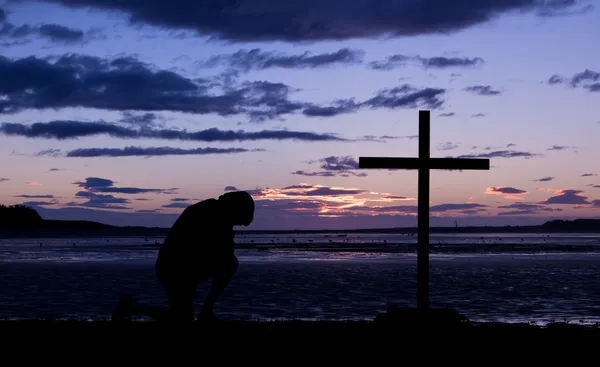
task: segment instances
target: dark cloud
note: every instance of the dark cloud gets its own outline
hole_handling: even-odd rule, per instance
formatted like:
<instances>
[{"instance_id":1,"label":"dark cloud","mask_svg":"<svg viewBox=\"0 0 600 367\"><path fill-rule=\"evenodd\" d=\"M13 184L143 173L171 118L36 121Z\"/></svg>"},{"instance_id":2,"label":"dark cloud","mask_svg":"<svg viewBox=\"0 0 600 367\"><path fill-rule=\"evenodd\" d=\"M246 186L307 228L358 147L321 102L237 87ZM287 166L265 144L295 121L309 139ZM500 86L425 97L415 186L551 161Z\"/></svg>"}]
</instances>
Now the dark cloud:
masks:
<instances>
[{"instance_id":1,"label":"dark cloud","mask_svg":"<svg viewBox=\"0 0 600 367\"><path fill-rule=\"evenodd\" d=\"M384 89L377 92L374 97L362 102L357 102L353 99L338 100L329 106L308 105L302 112L305 116L314 117L331 117L343 114L355 112L362 108L369 108L374 109L385 108L389 109L406 108L417 108L436 109L441 107L445 101L442 98L446 91L445 89L431 88L419 88L406 84L397 87Z\"/></svg>"},{"instance_id":2,"label":"dark cloud","mask_svg":"<svg viewBox=\"0 0 600 367\"><path fill-rule=\"evenodd\" d=\"M582 177L588 177L597 176L597 174L593 173L585 173L580 176Z\"/></svg>"},{"instance_id":3,"label":"dark cloud","mask_svg":"<svg viewBox=\"0 0 600 367\"><path fill-rule=\"evenodd\" d=\"M4 182L10 180L7 178L0 178L0 182Z\"/></svg>"},{"instance_id":4,"label":"dark cloud","mask_svg":"<svg viewBox=\"0 0 600 367\"><path fill-rule=\"evenodd\" d=\"M373 2L365 0L332 0L324 2L317 0L292 0L288 1L266 0L175 0L171 1L91 0L43 0L75 7L94 7L109 11L120 11L127 15L131 24L146 24L165 28L194 31L201 35L234 42L263 41L310 41L409 36L431 34L446 34L466 29L514 12L531 13L546 17L580 12L581 1L571 0L540 1L536 0L494 0L482 1L458 0L450 2L443 0L426 0L403 2L388 0Z\"/></svg>"},{"instance_id":5,"label":"dark cloud","mask_svg":"<svg viewBox=\"0 0 600 367\"><path fill-rule=\"evenodd\" d=\"M153 189L129 187L114 187L114 180L96 177L88 177L83 181L72 182L90 193L110 193L133 194L155 193L172 194L177 190L177 188L163 189ZM79 196L84 196L84 194L80 194Z\"/></svg>"},{"instance_id":6,"label":"dark cloud","mask_svg":"<svg viewBox=\"0 0 600 367\"><path fill-rule=\"evenodd\" d=\"M406 66L408 62L412 62L421 66L426 69L431 68L443 69L453 67L472 67L484 64L484 60L479 57L471 58L463 57L465 58L453 57L432 57L410 56L399 54L392 55L381 61L373 61L368 64L368 68L375 70L393 70L393 69Z\"/></svg>"},{"instance_id":7,"label":"dark cloud","mask_svg":"<svg viewBox=\"0 0 600 367\"><path fill-rule=\"evenodd\" d=\"M98 194L94 192L90 191L80 191L75 194L76 199L85 199L88 201L82 202L70 202L65 204L66 207L86 207L108 209L116 209L120 210L129 209L129 207L119 204L126 204L130 203L130 199L120 198L116 197L112 195L102 194ZM99 185L104 185L101 181L103 179L98 179L98 182L94 182ZM106 186L97 186L101 188L106 188Z\"/></svg>"},{"instance_id":8,"label":"dark cloud","mask_svg":"<svg viewBox=\"0 0 600 367\"><path fill-rule=\"evenodd\" d=\"M189 201L192 199L184 198L174 198L170 199L170 201L175 202L184 202Z\"/></svg>"},{"instance_id":9,"label":"dark cloud","mask_svg":"<svg viewBox=\"0 0 600 367\"><path fill-rule=\"evenodd\" d=\"M264 151L263 149L252 149L252 150L240 148L214 148L210 147L190 149L185 149L170 147L140 147L131 146L123 148L82 148L69 151L65 157L81 157L85 158L94 157L118 157L141 156L149 157L154 156L179 155L202 155L227 154Z\"/></svg>"},{"instance_id":10,"label":"dark cloud","mask_svg":"<svg viewBox=\"0 0 600 367\"><path fill-rule=\"evenodd\" d=\"M287 115L301 112L306 116L328 117L355 111L359 108L439 108L443 103L441 96L446 90L431 88L418 88L407 85L381 90L373 98L359 103L352 100L335 101L329 106L320 106L313 103L291 101L290 94L296 90L285 84L265 81L248 81L240 83L229 80L225 81L202 79L191 79L169 70L159 70L132 57L120 57L109 59L73 54L69 54L58 57L42 59L34 57L11 59L0 56L0 94L5 96L0 101L0 113L14 113L27 109L81 107L120 111L138 110L143 112L172 111L201 114L214 114L225 117L243 115L256 122L282 118Z\"/></svg>"},{"instance_id":11,"label":"dark cloud","mask_svg":"<svg viewBox=\"0 0 600 367\"><path fill-rule=\"evenodd\" d=\"M513 147L517 145L513 143L510 143L505 146L508 148Z\"/></svg>"},{"instance_id":12,"label":"dark cloud","mask_svg":"<svg viewBox=\"0 0 600 367\"><path fill-rule=\"evenodd\" d=\"M517 151L507 150L500 151L493 151L488 153L472 154L458 156L457 158L517 158L521 157L525 158L529 158L538 156L538 154L533 154L533 153Z\"/></svg>"},{"instance_id":13,"label":"dark cloud","mask_svg":"<svg viewBox=\"0 0 600 367\"><path fill-rule=\"evenodd\" d=\"M512 204L503 206L498 206L498 208L503 209L515 209L513 210L499 213L497 214L503 216L510 215L532 215L537 214L541 212L558 212L563 211L563 209L557 208L550 208L546 206L535 204L521 202L517 202Z\"/></svg>"},{"instance_id":14,"label":"dark cloud","mask_svg":"<svg viewBox=\"0 0 600 367\"><path fill-rule=\"evenodd\" d=\"M600 200L593 200L592 203L593 206L596 207L600 207Z\"/></svg>"},{"instance_id":15,"label":"dark cloud","mask_svg":"<svg viewBox=\"0 0 600 367\"><path fill-rule=\"evenodd\" d=\"M31 207L46 206L55 205L58 203L55 201L50 202L48 201L26 201L22 203L22 205Z\"/></svg>"},{"instance_id":16,"label":"dark cloud","mask_svg":"<svg viewBox=\"0 0 600 367\"><path fill-rule=\"evenodd\" d=\"M160 209L146 209L142 210L137 210L134 212L139 213L160 213Z\"/></svg>"},{"instance_id":17,"label":"dark cloud","mask_svg":"<svg viewBox=\"0 0 600 367\"><path fill-rule=\"evenodd\" d=\"M63 171L64 169L55 168L51 168L46 172L52 172Z\"/></svg>"},{"instance_id":18,"label":"dark cloud","mask_svg":"<svg viewBox=\"0 0 600 367\"><path fill-rule=\"evenodd\" d=\"M483 113L478 113L476 114L471 115L472 119L473 118L485 117L487 115Z\"/></svg>"},{"instance_id":19,"label":"dark cloud","mask_svg":"<svg viewBox=\"0 0 600 367\"><path fill-rule=\"evenodd\" d=\"M320 163L320 168L325 171L317 172L306 172L301 170L293 172L291 174L313 177L336 177L334 176L348 177L352 176L359 177L366 177L367 173L359 173L353 171L359 168L358 163L352 156L330 156L314 161L309 161L308 164Z\"/></svg>"},{"instance_id":20,"label":"dark cloud","mask_svg":"<svg viewBox=\"0 0 600 367\"><path fill-rule=\"evenodd\" d=\"M332 134L322 134L307 132L284 130L265 130L254 132L249 132L242 130L222 130L214 128L193 132L165 129L153 129L142 126L138 129L128 128L102 122L56 121L41 123L35 123L28 125L17 123L0 123L0 134L37 138L56 139L60 140L99 135L108 135L112 137L124 139L139 139L143 138L152 139L213 142L218 141L245 141L268 140L291 140L314 141L347 141ZM42 155L48 155L59 153L57 149Z\"/></svg>"},{"instance_id":21,"label":"dark cloud","mask_svg":"<svg viewBox=\"0 0 600 367\"><path fill-rule=\"evenodd\" d=\"M39 199L52 199L56 197L53 195L15 195L14 197L26 198L30 198L30 199L34 198Z\"/></svg>"},{"instance_id":22,"label":"dark cloud","mask_svg":"<svg viewBox=\"0 0 600 367\"><path fill-rule=\"evenodd\" d=\"M49 108L82 107L121 111L134 110L152 112L165 110L203 114L215 114L223 116L248 115L252 120L259 121L275 118L301 110L305 104L290 101L288 97L292 89L285 84L262 81L246 82L213 93L214 83L201 79L190 79L171 71L157 70L131 57L120 57L110 60L88 56L68 54L54 59L43 59L32 57L13 60L0 56L0 93L6 96L0 102L0 112L11 113L30 108Z\"/></svg>"},{"instance_id":23,"label":"dark cloud","mask_svg":"<svg viewBox=\"0 0 600 367\"><path fill-rule=\"evenodd\" d=\"M453 112L448 112L450 113L442 113L438 115L441 117L451 117L457 115Z\"/></svg>"},{"instance_id":24,"label":"dark cloud","mask_svg":"<svg viewBox=\"0 0 600 367\"><path fill-rule=\"evenodd\" d=\"M224 66L228 68L246 72L253 70L262 70L272 68L283 68L292 69L325 67L335 65L348 65L359 64L363 62L364 52L359 50L344 48L331 53L313 54L306 52L294 55L288 55L283 53L267 52L256 48L248 50L243 49L231 54L219 55L211 57L203 66L211 67L218 66Z\"/></svg>"},{"instance_id":25,"label":"dark cloud","mask_svg":"<svg viewBox=\"0 0 600 367\"><path fill-rule=\"evenodd\" d=\"M512 194L523 194L527 193L527 191L511 187L490 187L488 189L490 193Z\"/></svg>"},{"instance_id":26,"label":"dark cloud","mask_svg":"<svg viewBox=\"0 0 600 367\"><path fill-rule=\"evenodd\" d=\"M489 96L500 95L501 91L495 90L489 85L481 86L483 85L477 85L475 86L471 86L464 88L465 91L473 93L484 96Z\"/></svg>"},{"instance_id":27,"label":"dark cloud","mask_svg":"<svg viewBox=\"0 0 600 367\"><path fill-rule=\"evenodd\" d=\"M428 88L418 89L412 86L406 84L399 87L381 90L376 96L364 102L363 105L373 108L388 108L392 109L399 108L417 108L421 107L431 109L436 109L442 106L444 102L440 97L445 93L445 89Z\"/></svg>"},{"instance_id":28,"label":"dark cloud","mask_svg":"<svg viewBox=\"0 0 600 367\"><path fill-rule=\"evenodd\" d=\"M234 186L226 186L224 189L224 191L238 191L238 189Z\"/></svg>"},{"instance_id":29,"label":"dark cloud","mask_svg":"<svg viewBox=\"0 0 600 367\"><path fill-rule=\"evenodd\" d=\"M190 205L189 204L181 202L174 202L161 206L164 208L186 208Z\"/></svg>"},{"instance_id":30,"label":"dark cloud","mask_svg":"<svg viewBox=\"0 0 600 367\"><path fill-rule=\"evenodd\" d=\"M466 210L486 207L486 205L477 204L477 203L454 204L450 203L451 204L442 204L431 206L430 209L431 212L442 212L458 210Z\"/></svg>"},{"instance_id":31,"label":"dark cloud","mask_svg":"<svg viewBox=\"0 0 600 367\"><path fill-rule=\"evenodd\" d=\"M119 122L138 127L146 129L150 129L160 127L164 127L165 125L161 117L154 113L150 113L136 114L129 112L124 112Z\"/></svg>"},{"instance_id":32,"label":"dark cloud","mask_svg":"<svg viewBox=\"0 0 600 367\"><path fill-rule=\"evenodd\" d=\"M548 177L544 177L539 179L532 180L534 181L539 182L547 182L551 181L555 179L555 177L549 176Z\"/></svg>"},{"instance_id":33,"label":"dark cloud","mask_svg":"<svg viewBox=\"0 0 600 367\"><path fill-rule=\"evenodd\" d=\"M313 117L331 117L343 114L355 112L364 105L356 103L354 99L346 99L344 100L338 100L333 102L330 106L326 106L310 105L305 108L302 113L306 116Z\"/></svg>"},{"instance_id":34,"label":"dark cloud","mask_svg":"<svg viewBox=\"0 0 600 367\"><path fill-rule=\"evenodd\" d=\"M61 156L61 150L59 149L47 149L35 153L35 156L55 157L57 157Z\"/></svg>"},{"instance_id":35,"label":"dark cloud","mask_svg":"<svg viewBox=\"0 0 600 367\"><path fill-rule=\"evenodd\" d=\"M572 88L582 88L586 89L591 92L600 92L600 73L592 70L587 69L582 72L574 74L572 77L568 78L563 76L557 75L552 76L547 80L550 85L564 84L568 84Z\"/></svg>"},{"instance_id":36,"label":"dark cloud","mask_svg":"<svg viewBox=\"0 0 600 367\"><path fill-rule=\"evenodd\" d=\"M562 190L555 196L553 196L544 201L540 202L540 204L560 204L579 205L590 204L588 197L580 195L584 192L580 190Z\"/></svg>"},{"instance_id":37,"label":"dark cloud","mask_svg":"<svg viewBox=\"0 0 600 367\"><path fill-rule=\"evenodd\" d=\"M0 40L5 39L10 41L5 45L10 45L27 43L33 37L40 37L56 43L78 43L84 41L85 33L81 30L75 29L56 24L44 24L32 26L27 24L18 26L8 22L6 12L0 7Z\"/></svg>"}]
</instances>

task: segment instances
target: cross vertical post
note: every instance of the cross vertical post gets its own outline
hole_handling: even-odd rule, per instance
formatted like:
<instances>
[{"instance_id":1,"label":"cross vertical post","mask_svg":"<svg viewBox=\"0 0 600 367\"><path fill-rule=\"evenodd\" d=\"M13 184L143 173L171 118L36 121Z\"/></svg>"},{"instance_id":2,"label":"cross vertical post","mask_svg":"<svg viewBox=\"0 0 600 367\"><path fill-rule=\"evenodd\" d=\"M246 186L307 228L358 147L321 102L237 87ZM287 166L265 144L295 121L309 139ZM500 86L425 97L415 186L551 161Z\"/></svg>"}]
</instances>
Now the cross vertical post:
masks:
<instances>
[{"instance_id":1,"label":"cross vertical post","mask_svg":"<svg viewBox=\"0 0 600 367\"><path fill-rule=\"evenodd\" d=\"M418 223L417 266L417 308L420 310L425 310L429 308L429 230L430 224L429 217L430 187L430 169L428 164L430 156L430 111L419 111L419 150L418 187Z\"/></svg>"}]
</instances>

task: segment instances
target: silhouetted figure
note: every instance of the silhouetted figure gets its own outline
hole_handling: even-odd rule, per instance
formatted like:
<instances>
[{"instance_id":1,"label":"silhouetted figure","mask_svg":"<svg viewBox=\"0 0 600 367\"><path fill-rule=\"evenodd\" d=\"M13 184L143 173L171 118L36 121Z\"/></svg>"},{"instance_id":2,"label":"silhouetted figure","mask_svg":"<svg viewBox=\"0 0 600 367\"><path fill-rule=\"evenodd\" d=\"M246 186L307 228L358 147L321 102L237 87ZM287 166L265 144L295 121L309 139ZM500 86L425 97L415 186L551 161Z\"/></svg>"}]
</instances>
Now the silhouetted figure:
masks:
<instances>
[{"instance_id":1,"label":"silhouetted figure","mask_svg":"<svg viewBox=\"0 0 600 367\"><path fill-rule=\"evenodd\" d=\"M195 299L197 285L213 277L211 287L204 301L202 309L198 316L199 320L215 320L213 312L215 304L238 269L238 260L234 254L234 237L233 226L238 225L248 226L254 219L254 201L248 192L238 191L225 193L217 199L208 199L187 207L173 225L160 249L155 266L157 278L165 290L169 305L169 309L152 306L145 306L138 304L129 296L123 296L113 314L113 320L123 320L135 315L148 316L158 321L194 321L193 303Z\"/></svg>"}]
</instances>

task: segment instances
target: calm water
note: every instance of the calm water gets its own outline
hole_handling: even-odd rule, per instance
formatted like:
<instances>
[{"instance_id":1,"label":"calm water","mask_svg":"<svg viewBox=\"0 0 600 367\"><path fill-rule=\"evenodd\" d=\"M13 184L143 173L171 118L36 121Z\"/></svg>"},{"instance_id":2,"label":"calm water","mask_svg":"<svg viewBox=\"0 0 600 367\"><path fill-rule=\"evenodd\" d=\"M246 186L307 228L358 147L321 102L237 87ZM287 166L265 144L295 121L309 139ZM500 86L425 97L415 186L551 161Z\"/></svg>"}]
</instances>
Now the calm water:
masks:
<instances>
[{"instance_id":1,"label":"calm water","mask_svg":"<svg viewBox=\"0 0 600 367\"><path fill-rule=\"evenodd\" d=\"M248 235L237 237L240 269L218 305L219 317L241 319L371 319L390 305L416 306L416 235L364 235L319 234L310 236ZM600 235L472 234L431 235L431 302L434 307L451 307L478 321L537 322L565 321L583 323L600 323ZM107 319L121 294L130 293L142 302L166 305L164 294L156 280L153 268L158 249L151 244L161 242L163 238L88 238L84 239L0 239L0 318L52 318ZM197 306L200 306L208 285L199 286Z\"/></svg>"}]
</instances>

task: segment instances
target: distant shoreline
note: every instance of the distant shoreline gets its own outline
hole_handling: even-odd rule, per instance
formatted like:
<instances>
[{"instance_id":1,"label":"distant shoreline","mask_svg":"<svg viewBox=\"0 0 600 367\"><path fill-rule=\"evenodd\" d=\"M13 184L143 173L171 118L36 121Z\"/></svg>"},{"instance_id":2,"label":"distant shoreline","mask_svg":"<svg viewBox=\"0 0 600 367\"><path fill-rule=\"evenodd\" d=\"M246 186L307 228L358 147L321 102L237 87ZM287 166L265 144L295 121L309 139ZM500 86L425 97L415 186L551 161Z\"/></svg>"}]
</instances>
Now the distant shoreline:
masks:
<instances>
[{"instance_id":1,"label":"distant shoreline","mask_svg":"<svg viewBox=\"0 0 600 367\"><path fill-rule=\"evenodd\" d=\"M96 222L84 221L43 220L38 226L23 226L19 228L0 228L0 238L18 238L79 237L163 237L167 235L169 228L132 226L112 226ZM455 233L459 234L486 233L600 233L600 219L577 219L572 221L564 220L553 220L540 225L530 226L484 226L448 227L430 227L430 233ZM236 235L253 234L335 234L402 234L417 233L417 227L403 227L401 228L383 228L361 229L329 230L237 230Z\"/></svg>"}]
</instances>

